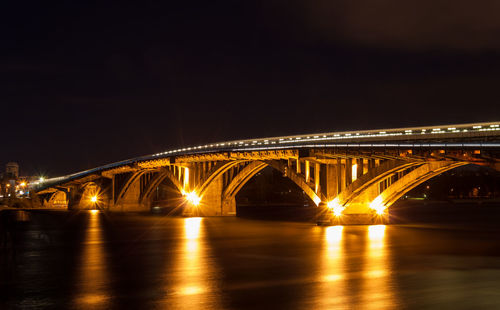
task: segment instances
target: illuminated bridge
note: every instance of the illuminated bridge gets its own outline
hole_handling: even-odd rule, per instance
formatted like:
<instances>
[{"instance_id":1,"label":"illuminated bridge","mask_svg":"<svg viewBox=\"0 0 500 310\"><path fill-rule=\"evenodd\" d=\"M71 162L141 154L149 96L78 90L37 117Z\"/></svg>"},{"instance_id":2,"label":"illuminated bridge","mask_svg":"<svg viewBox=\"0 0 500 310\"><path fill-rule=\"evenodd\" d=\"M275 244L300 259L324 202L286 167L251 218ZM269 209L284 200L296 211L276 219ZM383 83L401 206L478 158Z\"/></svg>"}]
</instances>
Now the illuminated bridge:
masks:
<instances>
[{"instance_id":1,"label":"illuminated bridge","mask_svg":"<svg viewBox=\"0 0 500 310\"><path fill-rule=\"evenodd\" d=\"M373 220L386 212L387 208L408 191L429 179L451 169L472 163L500 170L500 122L484 123L325 133L228 141L172 150L122 161L65 176L49 179L34 185L34 189L38 194L46 207L62 206L71 209L89 209L96 208L120 211L148 211L157 197L160 184L167 184L183 198L185 213L213 216L236 215L236 194L256 173L268 166L277 170L296 184L320 209L333 218L340 218L345 223L360 223Z\"/></svg>"}]
</instances>

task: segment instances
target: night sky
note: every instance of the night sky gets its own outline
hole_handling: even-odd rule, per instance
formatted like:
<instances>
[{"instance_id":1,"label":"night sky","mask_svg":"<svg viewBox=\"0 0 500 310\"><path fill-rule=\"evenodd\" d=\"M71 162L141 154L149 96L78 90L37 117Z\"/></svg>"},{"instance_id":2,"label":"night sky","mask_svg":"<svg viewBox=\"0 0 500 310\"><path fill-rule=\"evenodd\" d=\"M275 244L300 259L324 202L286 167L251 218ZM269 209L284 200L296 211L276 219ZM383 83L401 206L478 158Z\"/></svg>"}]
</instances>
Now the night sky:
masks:
<instances>
[{"instance_id":1,"label":"night sky","mask_svg":"<svg viewBox=\"0 0 500 310\"><path fill-rule=\"evenodd\" d=\"M56 176L124 159L189 145L232 139L328 131L500 120L500 1L430 0L411 2L397 0L293 1L259 1L141 1L132 6L120 2L114 5L87 1L47 2L9 1L0 5L0 89L2 140L0 151L0 171L7 161L18 161L23 175L36 174Z\"/></svg>"}]
</instances>

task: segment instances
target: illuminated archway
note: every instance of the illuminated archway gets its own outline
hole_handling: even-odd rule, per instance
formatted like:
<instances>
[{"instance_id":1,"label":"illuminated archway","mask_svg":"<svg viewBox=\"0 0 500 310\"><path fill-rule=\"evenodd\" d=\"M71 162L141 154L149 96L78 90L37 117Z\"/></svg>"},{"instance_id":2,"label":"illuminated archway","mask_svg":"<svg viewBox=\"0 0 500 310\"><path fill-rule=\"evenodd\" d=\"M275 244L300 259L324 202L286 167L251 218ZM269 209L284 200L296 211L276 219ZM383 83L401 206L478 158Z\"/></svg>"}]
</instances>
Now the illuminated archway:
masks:
<instances>
[{"instance_id":1,"label":"illuminated archway","mask_svg":"<svg viewBox=\"0 0 500 310\"><path fill-rule=\"evenodd\" d=\"M351 200L344 204L345 209L343 214L369 214L373 212L381 214L403 195L420 184L442 173L460 166L469 164L465 162L447 161L431 161L424 164L404 175L386 188L380 191L379 182L375 182L353 197Z\"/></svg>"},{"instance_id":2,"label":"illuminated archway","mask_svg":"<svg viewBox=\"0 0 500 310\"><path fill-rule=\"evenodd\" d=\"M81 194L80 198L79 205L81 209L99 209L101 204L103 203L106 198L104 197L103 192L101 188L97 183L93 182L87 182L82 186L81 190Z\"/></svg>"},{"instance_id":3,"label":"illuminated archway","mask_svg":"<svg viewBox=\"0 0 500 310\"><path fill-rule=\"evenodd\" d=\"M67 208L68 204L67 198L67 194L63 191L58 190L60 191L55 191L50 197L48 201L48 203L51 207L60 208Z\"/></svg>"}]
</instances>

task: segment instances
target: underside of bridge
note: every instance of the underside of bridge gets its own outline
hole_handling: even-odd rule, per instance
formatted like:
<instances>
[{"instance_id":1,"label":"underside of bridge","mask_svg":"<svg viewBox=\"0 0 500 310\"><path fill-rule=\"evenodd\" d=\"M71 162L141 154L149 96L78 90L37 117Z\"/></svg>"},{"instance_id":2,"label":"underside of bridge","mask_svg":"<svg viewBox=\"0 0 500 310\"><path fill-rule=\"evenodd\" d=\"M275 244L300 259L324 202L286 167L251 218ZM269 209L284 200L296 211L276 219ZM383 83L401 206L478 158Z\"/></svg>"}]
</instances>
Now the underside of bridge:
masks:
<instances>
[{"instance_id":1,"label":"underside of bridge","mask_svg":"<svg viewBox=\"0 0 500 310\"><path fill-rule=\"evenodd\" d=\"M168 204L181 210L185 215L204 216L232 216L236 214L236 195L253 176L266 167L272 167L294 182L318 206L318 217L324 220L344 224L383 222L388 208L405 193L429 179L451 169L471 163L499 168L498 160L477 150L449 150L429 149L425 150L401 149L368 150L336 149L288 149L245 152L224 152L178 156L140 162L107 170L39 191L45 206L73 209L103 209L113 211L148 211L158 203ZM167 200L159 196L159 189L167 187L177 194Z\"/></svg>"}]
</instances>

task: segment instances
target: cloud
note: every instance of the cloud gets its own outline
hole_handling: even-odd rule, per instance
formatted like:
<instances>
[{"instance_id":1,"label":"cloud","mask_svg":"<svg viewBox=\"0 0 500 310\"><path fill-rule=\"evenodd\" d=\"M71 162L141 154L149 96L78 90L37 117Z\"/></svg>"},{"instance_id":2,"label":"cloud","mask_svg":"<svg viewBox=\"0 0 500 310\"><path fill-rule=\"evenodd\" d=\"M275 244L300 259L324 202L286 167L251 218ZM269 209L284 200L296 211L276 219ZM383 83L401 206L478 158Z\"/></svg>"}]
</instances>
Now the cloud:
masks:
<instances>
[{"instance_id":1,"label":"cloud","mask_svg":"<svg viewBox=\"0 0 500 310\"><path fill-rule=\"evenodd\" d=\"M301 9L294 8L290 10L295 14L300 11L302 21L314 39L330 41L347 41L355 44L386 48L397 48L414 50L445 49L473 50L478 49L500 49L500 20L497 15L500 10L500 1L492 0L475 1L465 0L428 0L412 1L390 0L343 0L339 1L323 0L301 2Z\"/></svg>"}]
</instances>

